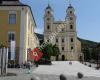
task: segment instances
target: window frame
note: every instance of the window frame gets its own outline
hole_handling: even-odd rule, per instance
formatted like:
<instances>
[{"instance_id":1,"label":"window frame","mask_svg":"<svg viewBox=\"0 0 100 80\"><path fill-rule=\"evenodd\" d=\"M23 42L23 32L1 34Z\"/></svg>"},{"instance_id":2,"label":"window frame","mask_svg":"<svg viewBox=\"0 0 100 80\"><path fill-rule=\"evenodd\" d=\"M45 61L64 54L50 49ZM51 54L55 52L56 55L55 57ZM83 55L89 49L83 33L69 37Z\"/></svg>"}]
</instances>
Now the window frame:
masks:
<instances>
[{"instance_id":1,"label":"window frame","mask_svg":"<svg viewBox=\"0 0 100 80\"><path fill-rule=\"evenodd\" d=\"M70 29L72 30L73 29L73 25L71 23L70 25Z\"/></svg>"},{"instance_id":2,"label":"window frame","mask_svg":"<svg viewBox=\"0 0 100 80\"><path fill-rule=\"evenodd\" d=\"M16 13L9 13L8 17L8 21L10 25L12 25L16 24L16 20L17 22L16 18L17 20Z\"/></svg>"},{"instance_id":3,"label":"window frame","mask_svg":"<svg viewBox=\"0 0 100 80\"><path fill-rule=\"evenodd\" d=\"M74 39L72 38L69 40L72 42L74 42Z\"/></svg>"},{"instance_id":4,"label":"window frame","mask_svg":"<svg viewBox=\"0 0 100 80\"><path fill-rule=\"evenodd\" d=\"M62 51L66 50L64 49L66 48L62 47Z\"/></svg>"},{"instance_id":5,"label":"window frame","mask_svg":"<svg viewBox=\"0 0 100 80\"><path fill-rule=\"evenodd\" d=\"M15 32L11 32L13 31L9 32L8 33L8 42L13 41L15 41L15 36ZM12 37L12 35L13 33L14 37ZM9 36L10 34L11 36ZM9 39L9 37L10 37L10 38Z\"/></svg>"},{"instance_id":6,"label":"window frame","mask_svg":"<svg viewBox=\"0 0 100 80\"><path fill-rule=\"evenodd\" d=\"M62 43L66 42L65 41L63 37L62 39Z\"/></svg>"},{"instance_id":7,"label":"window frame","mask_svg":"<svg viewBox=\"0 0 100 80\"><path fill-rule=\"evenodd\" d=\"M50 30L50 25L47 25L47 30Z\"/></svg>"},{"instance_id":8,"label":"window frame","mask_svg":"<svg viewBox=\"0 0 100 80\"><path fill-rule=\"evenodd\" d=\"M58 43L58 38L56 38L56 43Z\"/></svg>"}]
</instances>

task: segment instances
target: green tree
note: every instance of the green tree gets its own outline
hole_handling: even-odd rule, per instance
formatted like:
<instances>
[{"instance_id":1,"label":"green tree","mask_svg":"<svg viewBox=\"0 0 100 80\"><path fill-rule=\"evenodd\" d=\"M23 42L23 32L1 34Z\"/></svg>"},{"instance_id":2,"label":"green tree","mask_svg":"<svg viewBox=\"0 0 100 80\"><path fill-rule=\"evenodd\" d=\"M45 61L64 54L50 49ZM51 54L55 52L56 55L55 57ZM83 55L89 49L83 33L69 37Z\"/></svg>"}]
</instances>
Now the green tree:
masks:
<instances>
[{"instance_id":1,"label":"green tree","mask_svg":"<svg viewBox=\"0 0 100 80\"><path fill-rule=\"evenodd\" d=\"M54 45L53 46L53 55L51 56L56 56L60 54L60 51L56 44Z\"/></svg>"},{"instance_id":2,"label":"green tree","mask_svg":"<svg viewBox=\"0 0 100 80\"><path fill-rule=\"evenodd\" d=\"M57 46L50 43L45 43L45 45L44 46L40 48L40 50L43 54L43 58L48 59L50 59L51 56L56 56L60 54L59 48Z\"/></svg>"},{"instance_id":3,"label":"green tree","mask_svg":"<svg viewBox=\"0 0 100 80\"><path fill-rule=\"evenodd\" d=\"M98 60L98 56L100 55L100 42L94 49L93 47L92 56L92 57L94 60Z\"/></svg>"}]
</instances>

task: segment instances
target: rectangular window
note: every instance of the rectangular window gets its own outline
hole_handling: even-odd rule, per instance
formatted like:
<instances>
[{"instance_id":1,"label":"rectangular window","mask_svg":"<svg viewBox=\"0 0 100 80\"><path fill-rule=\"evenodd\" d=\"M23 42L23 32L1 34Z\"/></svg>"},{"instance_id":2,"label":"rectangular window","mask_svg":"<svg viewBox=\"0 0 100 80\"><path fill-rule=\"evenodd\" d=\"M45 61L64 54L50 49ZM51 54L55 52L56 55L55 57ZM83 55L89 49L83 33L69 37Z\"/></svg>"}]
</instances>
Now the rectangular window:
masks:
<instances>
[{"instance_id":1,"label":"rectangular window","mask_svg":"<svg viewBox=\"0 0 100 80\"><path fill-rule=\"evenodd\" d=\"M64 51L64 47L62 47L62 51Z\"/></svg>"},{"instance_id":2,"label":"rectangular window","mask_svg":"<svg viewBox=\"0 0 100 80\"><path fill-rule=\"evenodd\" d=\"M73 25L70 25L70 29L73 29Z\"/></svg>"},{"instance_id":3,"label":"rectangular window","mask_svg":"<svg viewBox=\"0 0 100 80\"><path fill-rule=\"evenodd\" d=\"M8 51L8 60L12 59L11 58L11 50L9 46Z\"/></svg>"},{"instance_id":4,"label":"rectangular window","mask_svg":"<svg viewBox=\"0 0 100 80\"><path fill-rule=\"evenodd\" d=\"M9 24L16 24L16 14L9 14Z\"/></svg>"},{"instance_id":5,"label":"rectangular window","mask_svg":"<svg viewBox=\"0 0 100 80\"><path fill-rule=\"evenodd\" d=\"M8 41L10 42L11 41L15 41L15 33L13 32L9 32L8 35Z\"/></svg>"},{"instance_id":6,"label":"rectangular window","mask_svg":"<svg viewBox=\"0 0 100 80\"><path fill-rule=\"evenodd\" d=\"M64 37L62 40L62 43L64 43Z\"/></svg>"},{"instance_id":7,"label":"rectangular window","mask_svg":"<svg viewBox=\"0 0 100 80\"><path fill-rule=\"evenodd\" d=\"M58 39L56 39L57 44L58 43Z\"/></svg>"},{"instance_id":8,"label":"rectangular window","mask_svg":"<svg viewBox=\"0 0 100 80\"><path fill-rule=\"evenodd\" d=\"M73 42L73 38L71 38L71 42Z\"/></svg>"},{"instance_id":9,"label":"rectangular window","mask_svg":"<svg viewBox=\"0 0 100 80\"><path fill-rule=\"evenodd\" d=\"M50 25L48 25L47 27L48 31L50 29Z\"/></svg>"},{"instance_id":10,"label":"rectangular window","mask_svg":"<svg viewBox=\"0 0 100 80\"><path fill-rule=\"evenodd\" d=\"M49 39L46 41L49 42Z\"/></svg>"}]
</instances>

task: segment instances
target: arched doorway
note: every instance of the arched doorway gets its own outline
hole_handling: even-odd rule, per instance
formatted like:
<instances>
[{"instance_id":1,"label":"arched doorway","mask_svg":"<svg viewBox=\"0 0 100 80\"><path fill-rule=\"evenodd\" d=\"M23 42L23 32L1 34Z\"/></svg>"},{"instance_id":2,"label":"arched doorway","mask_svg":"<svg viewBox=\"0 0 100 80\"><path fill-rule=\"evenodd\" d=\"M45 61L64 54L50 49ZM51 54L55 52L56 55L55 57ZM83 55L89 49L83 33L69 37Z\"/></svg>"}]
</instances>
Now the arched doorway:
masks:
<instances>
[{"instance_id":1,"label":"arched doorway","mask_svg":"<svg viewBox=\"0 0 100 80\"><path fill-rule=\"evenodd\" d=\"M63 54L62 56L62 61L64 61L65 60L65 56Z\"/></svg>"},{"instance_id":2,"label":"arched doorway","mask_svg":"<svg viewBox=\"0 0 100 80\"><path fill-rule=\"evenodd\" d=\"M59 57L59 55L56 56L56 61L58 61Z\"/></svg>"}]
</instances>

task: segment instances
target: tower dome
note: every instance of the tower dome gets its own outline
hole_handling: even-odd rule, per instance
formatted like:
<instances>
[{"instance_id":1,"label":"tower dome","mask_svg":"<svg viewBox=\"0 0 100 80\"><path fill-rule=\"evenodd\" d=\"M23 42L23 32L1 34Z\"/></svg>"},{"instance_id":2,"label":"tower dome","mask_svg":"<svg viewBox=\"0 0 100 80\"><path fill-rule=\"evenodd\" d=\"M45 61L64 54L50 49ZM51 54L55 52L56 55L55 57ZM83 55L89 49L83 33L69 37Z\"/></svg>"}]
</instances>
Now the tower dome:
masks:
<instances>
[{"instance_id":1,"label":"tower dome","mask_svg":"<svg viewBox=\"0 0 100 80\"><path fill-rule=\"evenodd\" d=\"M68 7L69 8L73 8L73 7L70 3Z\"/></svg>"},{"instance_id":2,"label":"tower dome","mask_svg":"<svg viewBox=\"0 0 100 80\"><path fill-rule=\"evenodd\" d=\"M52 10L51 6L48 4L47 8L46 6L46 11L47 9Z\"/></svg>"},{"instance_id":3,"label":"tower dome","mask_svg":"<svg viewBox=\"0 0 100 80\"><path fill-rule=\"evenodd\" d=\"M73 13L74 13L75 9L74 8L70 3L66 11L68 14Z\"/></svg>"}]
</instances>

